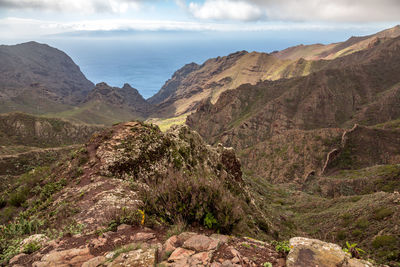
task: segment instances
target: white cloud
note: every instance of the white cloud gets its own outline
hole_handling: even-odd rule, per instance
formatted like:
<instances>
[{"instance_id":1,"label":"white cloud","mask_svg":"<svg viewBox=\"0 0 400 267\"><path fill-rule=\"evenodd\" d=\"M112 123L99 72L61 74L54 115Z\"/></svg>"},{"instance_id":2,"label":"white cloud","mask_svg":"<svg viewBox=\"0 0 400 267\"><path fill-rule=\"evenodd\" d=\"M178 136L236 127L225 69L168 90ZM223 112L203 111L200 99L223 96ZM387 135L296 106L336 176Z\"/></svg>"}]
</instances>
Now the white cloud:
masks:
<instances>
[{"instance_id":1,"label":"white cloud","mask_svg":"<svg viewBox=\"0 0 400 267\"><path fill-rule=\"evenodd\" d=\"M230 19L242 21L255 20L296 21L320 21L343 22L367 22L390 21L395 22L400 20L400 0L299 0L206 0L201 4L193 1L188 4L189 10L194 17L205 19Z\"/></svg>"},{"instance_id":2,"label":"white cloud","mask_svg":"<svg viewBox=\"0 0 400 267\"><path fill-rule=\"evenodd\" d=\"M207 0L202 4L191 2L189 5L189 10L196 18L205 19L228 20L253 21L261 18L263 14L260 8L252 4L245 1L218 0L217 0Z\"/></svg>"},{"instance_id":3,"label":"white cloud","mask_svg":"<svg viewBox=\"0 0 400 267\"><path fill-rule=\"evenodd\" d=\"M346 29L352 29L367 30L388 28L393 25L370 25L344 24L314 23L310 22L296 23L279 23L275 22L253 23L225 23L193 21L153 20L115 19L82 20L71 22L65 22L31 19L9 17L0 19L0 36L4 39L19 39L17 38L34 39L51 35L75 32L80 33L98 31L107 31L111 33L115 31L127 30L142 31L207 31L236 32L260 31L305 30L312 31Z\"/></svg>"},{"instance_id":4,"label":"white cloud","mask_svg":"<svg viewBox=\"0 0 400 267\"><path fill-rule=\"evenodd\" d=\"M15 9L31 9L52 10L66 12L77 12L85 14L88 14L100 12L123 13L130 9L139 9L142 0L0 0L0 8Z\"/></svg>"}]
</instances>

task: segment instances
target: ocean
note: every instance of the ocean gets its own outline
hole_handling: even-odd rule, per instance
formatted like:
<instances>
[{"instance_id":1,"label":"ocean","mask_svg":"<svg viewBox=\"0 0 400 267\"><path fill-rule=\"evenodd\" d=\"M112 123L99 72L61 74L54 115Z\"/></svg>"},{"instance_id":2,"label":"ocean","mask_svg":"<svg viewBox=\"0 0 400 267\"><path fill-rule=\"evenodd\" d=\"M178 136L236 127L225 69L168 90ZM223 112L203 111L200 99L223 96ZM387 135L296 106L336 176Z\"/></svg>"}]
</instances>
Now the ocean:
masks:
<instances>
[{"instance_id":1,"label":"ocean","mask_svg":"<svg viewBox=\"0 0 400 267\"><path fill-rule=\"evenodd\" d=\"M177 70L186 64L193 62L200 64L211 57L224 56L237 51L245 50L249 51L270 52L301 44L324 43L339 42L347 39L356 32L342 31L269 31L271 32L205 33L166 32L123 34L115 36L83 36L63 37L43 38L36 41L47 43L67 53L79 66L88 79L95 83L105 82L112 86L121 87L124 83L128 83L142 94L144 98L148 98L155 94L172 75Z\"/></svg>"}]
</instances>

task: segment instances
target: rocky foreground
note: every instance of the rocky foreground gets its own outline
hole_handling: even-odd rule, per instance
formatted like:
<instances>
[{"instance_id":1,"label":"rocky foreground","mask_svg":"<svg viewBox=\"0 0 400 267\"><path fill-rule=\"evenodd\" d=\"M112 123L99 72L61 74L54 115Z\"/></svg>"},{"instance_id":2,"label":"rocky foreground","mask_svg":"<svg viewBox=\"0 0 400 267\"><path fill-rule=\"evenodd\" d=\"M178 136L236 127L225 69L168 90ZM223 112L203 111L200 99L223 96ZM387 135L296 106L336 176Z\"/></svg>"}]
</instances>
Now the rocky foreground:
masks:
<instances>
[{"instance_id":1,"label":"rocky foreground","mask_svg":"<svg viewBox=\"0 0 400 267\"><path fill-rule=\"evenodd\" d=\"M26 266L42 267L47 266L81 266L86 267L109 266L169 266L173 267L184 266L241 266L308 267L312 266L361 267L375 266L368 262L351 258L336 244L326 243L319 240L297 237L290 239L290 251L288 255L282 252L277 252L275 247L265 242L249 238L242 238L217 234L206 235L193 232L184 232L170 237L165 241L167 237L159 232L146 228L134 228L125 224L119 226L115 232L109 231L98 236L94 234L85 236L79 235L48 241L44 235L33 235L23 241L25 245L31 242L38 242L43 246L40 250L30 255L23 253L17 255L10 260L10 265L15 267Z\"/></svg>"}]
</instances>

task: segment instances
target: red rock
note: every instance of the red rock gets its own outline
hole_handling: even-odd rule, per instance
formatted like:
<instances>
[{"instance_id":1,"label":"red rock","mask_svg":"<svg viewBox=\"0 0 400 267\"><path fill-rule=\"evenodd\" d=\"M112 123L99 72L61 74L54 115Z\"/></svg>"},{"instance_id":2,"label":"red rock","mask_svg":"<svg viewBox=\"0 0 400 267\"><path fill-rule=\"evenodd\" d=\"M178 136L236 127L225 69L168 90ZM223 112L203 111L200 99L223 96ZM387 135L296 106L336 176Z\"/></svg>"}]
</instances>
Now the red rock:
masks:
<instances>
[{"instance_id":1,"label":"red rock","mask_svg":"<svg viewBox=\"0 0 400 267\"><path fill-rule=\"evenodd\" d=\"M181 243L181 244L185 242L187 240L193 236L197 235L197 233L191 232L184 232L182 233L177 236L179 243Z\"/></svg>"},{"instance_id":2,"label":"red rock","mask_svg":"<svg viewBox=\"0 0 400 267\"><path fill-rule=\"evenodd\" d=\"M177 236L172 236L165 242L163 248L164 252L169 253L175 250L178 246L178 240Z\"/></svg>"},{"instance_id":3,"label":"red rock","mask_svg":"<svg viewBox=\"0 0 400 267\"><path fill-rule=\"evenodd\" d=\"M132 238L131 236L131 240L138 242L139 241L148 241L155 238L156 237L154 233L139 233L135 234Z\"/></svg>"},{"instance_id":4,"label":"red rock","mask_svg":"<svg viewBox=\"0 0 400 267\"><path fill-rule=\"evenodd\" d=\"M184 242L182 247L189 249L194 250L198 252L217 249L218 245L219 245L220 241L203 235L195 235L190 238Z\"/></svg>"},{"instance_id":5,"label":"red rock","mask_svg":"<svg viewBox=\"0 0 400 267\"><path fill-rule=\"evenodd\" d=\"M212 252L202 252L198 253L192 256L192 259L198 260L205 265L208 265L211 260L212 256Z\"/></svg>"},{"instance_id":6,"label":"red rock","mask_svg":"<svg viewBox=\"0 0 400 267\"><path fill-rule=\"evenodd\" d=\"M195 253L194 251L185 249L183 248L177 248L177 249L173 251L173 252L168 259L169 262L177 261L182 259L187 258Z\"/></svg>"}]
</instances>

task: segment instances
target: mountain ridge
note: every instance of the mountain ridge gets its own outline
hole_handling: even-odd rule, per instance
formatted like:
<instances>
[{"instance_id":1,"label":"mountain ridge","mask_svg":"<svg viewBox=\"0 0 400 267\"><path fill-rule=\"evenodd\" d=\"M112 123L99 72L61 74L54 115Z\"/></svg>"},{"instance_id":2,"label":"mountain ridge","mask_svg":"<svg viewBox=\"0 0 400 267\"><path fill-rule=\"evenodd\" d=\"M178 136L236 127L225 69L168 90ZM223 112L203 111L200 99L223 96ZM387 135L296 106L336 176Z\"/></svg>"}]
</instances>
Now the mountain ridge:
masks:
<instances>
[{"instance_id":1,"label":"mountain ridge","mask_svg":"<svg viewBox=\"0 0 400 267\"><path fill-rule=\"evenodd\" d=\"M203 100L210 98L213 103L217 101L221 93L225 91L234 89L243 84L249 83L253 85L260 81L306 76L321 69L325 64L322 59L329 61L364 50L367 50L372 47L378 45L400 35L400 25L396 27L382 31L376 34L364 37L354 37L344 42L327 45L296 46L279 52L269 54L265 53L241 51L233 53L227 56L210 59L206 61L201 65L192 66L190 72L185 72L185 67L180 70L169 80L165 84L156 95L149 99L157 108L159 113L165 117L178 116L193 112ZM315 53L316 47L326 49L327 47L333 50L323 57L305 56L308 51ZM186 75L179 75L182 71ZM290 56L284 56L284 54L290 54ZM296 57L291 55L296 53ZM353 47L357 45L357 49ZM331 52L335 49L335 53Z\"/></svg>"}]
</instances>

